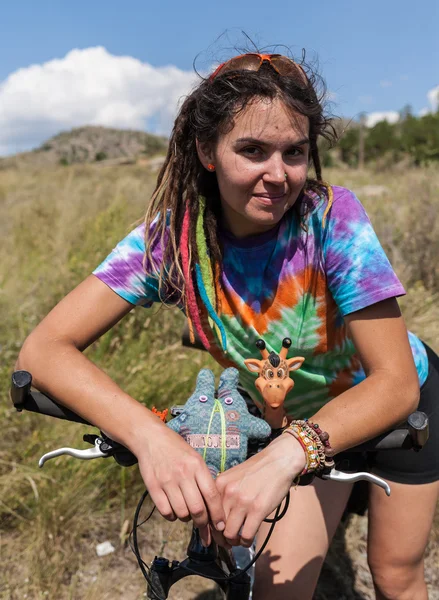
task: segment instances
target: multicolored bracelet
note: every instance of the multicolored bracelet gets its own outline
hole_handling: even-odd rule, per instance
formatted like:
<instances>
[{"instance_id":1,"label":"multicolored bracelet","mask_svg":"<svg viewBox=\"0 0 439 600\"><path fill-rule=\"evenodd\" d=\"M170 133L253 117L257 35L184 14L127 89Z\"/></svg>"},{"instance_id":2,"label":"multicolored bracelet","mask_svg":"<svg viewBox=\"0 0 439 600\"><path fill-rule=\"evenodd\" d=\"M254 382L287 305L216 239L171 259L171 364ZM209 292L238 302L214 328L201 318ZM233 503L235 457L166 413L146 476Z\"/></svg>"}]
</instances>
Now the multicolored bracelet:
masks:
<instances>
[{"instance_id":1,"label":"multicolored bracelet","mask_svg":"<svg viewBox=\"0 0 439 600\"><path fill-rule=\"evenodd\" d=\"M293 420L283 432L293 435L301 444L306 456L306 465L299 477L309 473L313 473L318 476L329 473L334 468L334 462L331 456L332 450L329 441L329 434L321 430L319 425L308 421L307 418L302 420Z\"/></svg>"}]
</instances>

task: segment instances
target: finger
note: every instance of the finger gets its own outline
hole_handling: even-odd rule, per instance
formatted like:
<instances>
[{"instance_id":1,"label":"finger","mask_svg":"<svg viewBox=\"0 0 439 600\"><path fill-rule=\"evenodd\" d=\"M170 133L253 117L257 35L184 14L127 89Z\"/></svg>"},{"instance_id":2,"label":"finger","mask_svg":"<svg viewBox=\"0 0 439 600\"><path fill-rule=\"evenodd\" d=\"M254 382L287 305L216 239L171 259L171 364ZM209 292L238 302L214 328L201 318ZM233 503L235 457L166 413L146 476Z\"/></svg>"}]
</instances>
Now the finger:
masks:
<instances>
[{"instance_id":1,"label":"finger","mask_svg":"<svg viewBox=\"0 0 439 600\"><path fill-rule=\"evenodd\" d=\"M170 505L177 518L185 522L191 518L189 510L186 504L185 500L179 487L175 485L170 485L164 489Z\"/></svg>"},{"instance_id":2,"label":"finger","mask_svg":"<svg viewBox=\"0 0 439 600\"><path fill-rule=\"evenodd\" d=\"M244 524L239 532L240 536L240 545L247 547L251 546L255 538L263 519L254 514L247 517Z\"/></svg>"},{"instance_id":3,"label":"finger","mask_svg":"<svg viewBox=\"0 0 439 600\"><path fill-rule=\"evenodd\" d=\"M176 516L172 508L167 496L161 488L154 489L150 488L149 493L152 501L161 515L167 520L171 521L175 521L177 517Z\"/></svg>"},{"instance_id":4,"label":"finger","mask_svg":"<svg viewBox=\"0 0 439 600\"><path fill-rule=\"evenodd\" d=\"M214 527L219 531L224 530L226 518L222 502L221 496L209 471L205 472L204 470L196 475L196 480L209 514L210 520Z\"/></svg>"},{"instance_id":5,"label":"finger","mask_svg":"<svg viewBox=\"0 0 439 600\"><path fill-rule=\"evenodd\" d=\"M240 531L244 524L247 514L247 508L242 506L235 506L230 512L228 516L225 529L223 533L226 540L232 545L240 545L240 537L241 539Z\"/></svg>"},{"instance_id":6,"label":"finger","mask_svg":"<svg viewBox=\"0 0 439 600\"><path fill-rule=\"evenodd\" d=\"M187 480L180 483L180 489L191 518L193 519L194 525L200 529L206 527L209 522L209 517L203 497L195 482Z\"/></svg>"},{"instance_id":7,"label":"finger","mask_svg":"<svg viewBox=\"0 0 439 600\"><path fill-rule=\"evenodd\" d=\"M217 545L221 546L226 549L230 550L232 546L227 542L222 533L222 532L217 531L215 527L212 525L210 529L211 533L212 536Z\"/></svg>"}]
</instances>

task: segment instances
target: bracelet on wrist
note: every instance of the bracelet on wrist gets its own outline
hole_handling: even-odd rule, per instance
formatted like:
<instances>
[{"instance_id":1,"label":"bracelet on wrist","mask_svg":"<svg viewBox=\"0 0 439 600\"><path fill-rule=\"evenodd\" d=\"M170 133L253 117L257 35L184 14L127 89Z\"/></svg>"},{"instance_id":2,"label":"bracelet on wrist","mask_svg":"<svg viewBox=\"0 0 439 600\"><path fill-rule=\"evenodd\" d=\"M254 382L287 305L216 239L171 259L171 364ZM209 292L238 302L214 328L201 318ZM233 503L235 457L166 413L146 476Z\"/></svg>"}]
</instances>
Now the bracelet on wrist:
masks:
<instances>
[{"instance_id":1,"label":"bracelet on wrist","mask_svg":"<svg viewBox=\"0 0 439 600\"><path fill-rule=\"evenodd\" d=\"M306 465L299 477L313 472L316 476L321 476L330 472L334 467L334 462L331 456L329 455L332 451L329 441L329 434L321 430L318 424L310 422L306 419L300 420L293 420L283 432L294 436L301 444L306 456Z\"/></svg>"}]
</instances>

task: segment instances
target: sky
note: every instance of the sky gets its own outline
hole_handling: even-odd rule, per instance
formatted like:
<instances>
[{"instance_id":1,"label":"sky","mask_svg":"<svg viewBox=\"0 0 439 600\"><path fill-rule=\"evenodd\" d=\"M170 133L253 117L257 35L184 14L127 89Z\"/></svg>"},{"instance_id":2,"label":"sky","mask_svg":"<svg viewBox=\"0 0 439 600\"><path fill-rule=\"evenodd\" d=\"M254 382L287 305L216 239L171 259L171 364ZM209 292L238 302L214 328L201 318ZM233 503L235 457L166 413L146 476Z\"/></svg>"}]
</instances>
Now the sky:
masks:
<instances>
[{"instance_id":1,"label":"sky","mask_svg":"<svg viewBox=\"0 0 439 600\"><path fill-rule=\"evenodd\" d=\"M316 0L309 2L290 0L277 2L223 0L219 2L192 0L127 0L123 2L95 0L37 0L21 0L2 4L0 26L0 156L37 147L54 134L84 124L138 129L169 135L180 101L199 80L193 68L207 74L219 62L238 53L245 43L244 31L259 48L285 45L297 60L302 57L302 50L326 81L328 108L334 115L357 119L364 112L369 126L384 118L395 122L399 111L409 104L417 116L438 109L439 75L439 0L420 0L417 4L406 0Z\"/></svg>"}]
</instances>

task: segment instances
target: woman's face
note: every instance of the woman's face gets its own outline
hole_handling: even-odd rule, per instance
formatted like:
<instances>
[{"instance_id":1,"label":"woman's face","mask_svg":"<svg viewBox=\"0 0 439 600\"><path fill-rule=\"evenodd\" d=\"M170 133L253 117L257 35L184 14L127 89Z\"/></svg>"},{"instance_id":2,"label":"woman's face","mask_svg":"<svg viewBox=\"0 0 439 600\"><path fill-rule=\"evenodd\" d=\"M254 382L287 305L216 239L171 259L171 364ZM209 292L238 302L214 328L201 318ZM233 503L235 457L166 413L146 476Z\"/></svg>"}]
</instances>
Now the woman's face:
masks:
<instances>
[{"instance_id":1,"label":"woman's face","mask_svg":"<svg viewBox=\"0 0 439 600\"><path fill-rule=\"evenodd\" d=\"M236 116L233 129L220 137L214 148L206 155L199 149L200 159L206 167L208 162L214 163L220 192L224 226L233 234L239 238L264 232L275 226L286 212L296 201L306 181L309 151L309 120L301 114L292 115L280 100L272 100L260 99L247 106L245 110Z\"/></svg>"}]
</instances>

